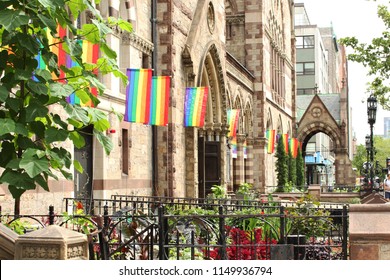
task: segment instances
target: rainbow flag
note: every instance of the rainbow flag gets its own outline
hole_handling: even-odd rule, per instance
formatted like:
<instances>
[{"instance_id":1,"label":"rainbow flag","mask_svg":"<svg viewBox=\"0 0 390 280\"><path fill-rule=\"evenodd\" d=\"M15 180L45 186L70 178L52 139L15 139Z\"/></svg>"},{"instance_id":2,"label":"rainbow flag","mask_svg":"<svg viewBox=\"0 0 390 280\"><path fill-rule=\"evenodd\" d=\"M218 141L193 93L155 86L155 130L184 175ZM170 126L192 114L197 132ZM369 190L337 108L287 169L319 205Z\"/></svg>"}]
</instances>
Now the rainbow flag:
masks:
<instances>
[{"instance_id":1,"label":"rainbow flag","mask_svg":"<svg viewBox=\"0 0 390 280\"><path fill-rule=\"evenodd\" d=\"M93 44L88 41L84 40L79 42L82 48L82 61L85 63L89 63L96 64L99 56L99 45ZM68 98L68 103L73 104L78 104L84 106L93 107L93 103L92 100L88 101L86 104L82 103L80 99L73 92ZM70 68L78 65L77 62L73 61L71 57L67 54L63 54L65 55L59 59L59 64L61 60L62 65L66 65L66 67ZM91 92L94 96L98 95L96 87L90 88ZM97 69L93 72L97 75ZM60 75L60 79L65 77Z\"/></svg>"},{"instance_id":2,"label":"rainbow flag","mask_svg":"<svg viewBox=\"0 0 390 280\"><path fill-rule=\"evenodd\" d=\"M189 88L186 88L186 92L184 108L184 126L189 127L189 126L200 127L204 127L204 121L206 112L206 108L208 93L208 87L193 87Z\"/></svg>"},{"instance_id":3,"label":"rainbow flag","mask_svg":"<svg viewBox=\"0 0 390 280\"><path fill-rule=\"evenodd\" d=\"M287 134L282 134L282 140L284 144L286 154L288 154L289 150L289 144L288 146L289 142L288 143L289 139L289 135Z\"/></svg>"},{"instance_id":4,"label":"rainbow flag","mask_svg":"<svg viewBox=\"0 0 390 280\"><path fill-rule=\"evenodd\" d=\"M238 124L240 110L238 109L230 109L232 110L228 110L227 118L229 126L229 130L228 137L235 137L236 135Z\"/></svg>"},{"instance_id":5,"label":"rainbow flag","mask_svg":"<svg viewBox=\"0 0 390 280\"><path fill-rule=\"evenodd\" d=\"M291 153L294 159L295 157L296 159L298 152L298 150L299 142L297 138L291 138L289 141L289 145Z\"/></svg>"},{"instance_id":6,"label":"rainbow flag","mask_svg":"<svg viewBox=\"0 0 390 280\"><path fill-rule=\"evenodd\" d=\"M151 91L150 114L150 124L155 125L166 126L168 123L169 98L170 96L170 76L153 76L152 79Z\"/></svg>"},{"instance_id":7,"label":"rainbow flag","mask_svg":"<svg viewBox=\"0 0 390 280\"><path fill-rule=\"evenodd\" d=\"M271 154L274 153L275 143L275 130L267 130L266 133L266 137L268 141L267 146L267 153Z\"/></svg>"},{"instance_id":8,"label":"rainbow flag","mask_svg":"<svg viewBox=\"0 0 390 280\"><path fill-rule=\"evenodd\" d=\"M150 118L150 104L151 100L150 95L151 93L152 69L127 69L127 74L129 83L126 89L126 95L125 112L124 121L140 123L149 124Z\"/></svg>"},{"instance_id":9,"label":"rainbow flag","mask_svg":"<svg viewBox=\"0 0 390 280\"><path fill-rule=\"evenodd\" d=\"M232 158L237 158L237 140L235 135L231 140L230 142L231 146L231 152Z\"/></svg>"}]
</instances>

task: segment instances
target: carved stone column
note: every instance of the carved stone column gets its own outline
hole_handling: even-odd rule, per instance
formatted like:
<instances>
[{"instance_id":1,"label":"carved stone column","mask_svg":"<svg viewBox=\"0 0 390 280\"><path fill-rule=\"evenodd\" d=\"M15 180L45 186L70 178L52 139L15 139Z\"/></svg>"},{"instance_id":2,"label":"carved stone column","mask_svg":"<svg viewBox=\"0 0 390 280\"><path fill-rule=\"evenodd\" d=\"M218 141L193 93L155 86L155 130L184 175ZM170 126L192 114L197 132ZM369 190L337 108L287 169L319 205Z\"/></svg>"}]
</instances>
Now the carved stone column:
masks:
<instances>
[{"instance_id":1,"label":"carved stone column","mask_svg":"<svg viewBox=\"0 0 390 280\"><path fill-rule=\"evenodd\" d=\"M245 160L245 182L253 184L253 141L254 143L253 138L246 138L246 151L247 157Z\"/></svg>"},{"instance_id":2,"label":"carved stone column","mask_svg":"<svg viewBox=\"0 0 390 280\"><path fill-rule=\"evenodd\" d=\"M245 175L244 154L244 149L243 151L245 140L245 135L243 134L237 134L236 138L237 140L237 157L235 161L234 160L233 168L234 188L238 188L239 185L245 181Z\"/></svg>"},{"instance_id":3,"label":"carved stone column","mask_svg":"<svg viewBox=\"0 0 390 280\"><path fill-rule=\"evenodd\" d=\"M338 185L354 185L356 181L356 174L354 170L353 169L351 161L349 158L346 147L341 149L339 148L335 149L335 153L336 183Z\"/></svg>"}]
</instances>

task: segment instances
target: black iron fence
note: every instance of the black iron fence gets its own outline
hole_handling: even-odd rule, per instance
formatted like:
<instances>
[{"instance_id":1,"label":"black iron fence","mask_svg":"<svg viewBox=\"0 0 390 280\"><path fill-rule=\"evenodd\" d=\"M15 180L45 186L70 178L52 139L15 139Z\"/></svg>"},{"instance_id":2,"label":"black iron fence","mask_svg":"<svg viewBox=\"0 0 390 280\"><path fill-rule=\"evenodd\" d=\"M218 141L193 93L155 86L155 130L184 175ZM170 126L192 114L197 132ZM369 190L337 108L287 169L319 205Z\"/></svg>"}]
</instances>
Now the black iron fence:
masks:
<instances>
[{"instance_id":1,"label":"black iron fence","mask_svg":"<svg viewBox=\"0 0 390 280\"><path fill-rule=\"evenodd\" d=\"M30 218L40 222L40 227L50 224L56 224L86 233L89 241L90 259L124 259L129 260L166 259L278 259L348 259L348 206L338 204L288 203L236 200L217 200L187 199L126 196L108 200L99 200L87 201L75 199L64 199L70 211L64 215L59 215L51 208L48 215L35 215L13 217L9 216L1 216L2 220L12 225L15 221ZM87 204L93 211L88 215L80 215Z\"/></svg>"}]
</instances>

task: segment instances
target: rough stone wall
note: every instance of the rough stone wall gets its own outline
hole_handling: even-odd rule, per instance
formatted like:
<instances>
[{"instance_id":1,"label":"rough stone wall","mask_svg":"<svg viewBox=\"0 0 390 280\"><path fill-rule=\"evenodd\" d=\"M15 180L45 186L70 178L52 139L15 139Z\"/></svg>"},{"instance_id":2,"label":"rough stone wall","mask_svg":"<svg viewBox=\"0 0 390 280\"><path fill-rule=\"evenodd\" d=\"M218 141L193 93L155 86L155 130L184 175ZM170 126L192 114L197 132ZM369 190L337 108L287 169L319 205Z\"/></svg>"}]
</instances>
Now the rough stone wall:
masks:
<instances>
[{"instance_id":1,"label":"rough stone wall","mask_svg":"<svg viewBox=\"0 0 390 280\"><path fill-rule=\"evenodd\" d=\"M245 11L246 43L246 65L255 77L254 88L254 163L254 181L255 185L260 191L265 192L265 186L275 184L274 155L266 154L265 147L266 142L265 135L268 111L272 117L272 128L276 130L280 119L283 133L291 133L292 131L294 109L293 108L295 95L293 67L294 69L294 53L291 49L292 45L292 24L291 1L246 1ZM278 93L272 91L271 81L272 71L271 59L274 51L282 58L284 67L280 65L277 66L281 72L283 87Z\"/></svg>"}]
</instances>

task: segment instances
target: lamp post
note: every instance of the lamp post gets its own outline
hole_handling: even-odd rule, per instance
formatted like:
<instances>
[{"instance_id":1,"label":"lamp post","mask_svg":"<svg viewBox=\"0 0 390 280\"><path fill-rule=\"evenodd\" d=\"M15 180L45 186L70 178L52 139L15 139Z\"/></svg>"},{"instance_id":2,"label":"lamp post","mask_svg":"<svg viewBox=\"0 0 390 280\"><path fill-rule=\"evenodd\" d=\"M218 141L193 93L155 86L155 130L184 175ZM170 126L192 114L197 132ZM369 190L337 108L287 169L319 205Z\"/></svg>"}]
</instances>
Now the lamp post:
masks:
<instances>
[{"instance_id":1,"label":"lamp post","mask_svg":"<svg viewBox=\"0 0 390 280\"><path fill-rule=\"evenodd\" d=\"M369 188L369 179L370 175L369 170L371 169L370 158L371 144L370 135L366 135L365 140L365 145L367 153L367 159L365 165L364 163L365 175L365 181L367 184L367 191Z\"/></svg>"},{"instance_id":2,"label":"lamp post","mask_svg":"<svg viewBox=\"0 0 390 280\"><path fill-rule=\"evenodd\" d=\"M373 127L376 121L377 101L376 97L372 94L368 97L367 102L367 106L368 122L370 126L370 164L371 162L370 174L371 186L370 191L374 190L373 189L374 177L373 169L374 161L374 150L373 131Z\"/></svg>"}]
</instances>

